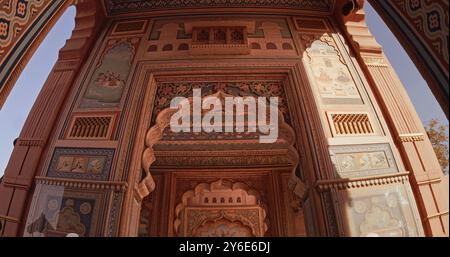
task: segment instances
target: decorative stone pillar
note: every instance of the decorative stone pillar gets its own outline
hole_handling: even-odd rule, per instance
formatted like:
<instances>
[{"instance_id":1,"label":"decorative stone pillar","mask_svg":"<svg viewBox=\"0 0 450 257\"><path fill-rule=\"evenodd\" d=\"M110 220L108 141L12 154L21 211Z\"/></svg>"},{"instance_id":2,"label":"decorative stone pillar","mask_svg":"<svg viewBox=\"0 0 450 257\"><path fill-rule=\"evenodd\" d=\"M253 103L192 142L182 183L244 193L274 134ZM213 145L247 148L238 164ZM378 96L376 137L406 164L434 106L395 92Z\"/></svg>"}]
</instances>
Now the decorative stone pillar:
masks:
<instances>
[{"instance_id":1,"label":"decorative stone pillar","mask_svg":"<svg viewBox=\"0 0 450 257\"><path fill-rule=\"evenodd\" d=\"M367 0L383 19L402 45L417 67L448 118L449 100L449 70L448 72L449 60L448 42L449 28L448 1L444 0L426 1L385 1Z\"/></svg>"},{"instance_id":2,"label":"decorative stone pillar","mask_svg":"<svg viewBox=\"0 0 450 257\"><path fill-rule=\"evenodd\" d=\"M393 134L394 140L400 152L404 165L409 172L409 178L419 210L426 236L448 236L448 206L449 202L448 195L448 180L444 176L426 132L404 87L379 46L369 31L364 20L364 10L360 9L342 20L343 28L352 42L357 57L363 68L386 118L390 129Z\"/></svg>"},{"instance_id":3,"label":"decorative stone pillar","mask_svg":"<svg viewBox=\"0 0 450 257\"><path fill-rule=\"evenodd\" d=\"M327 229L326 236L423 236L422 226L408 177L408 173L404 166L387 123L375 96L365 75L355 58L351 46L352 40L345 39L335 20L317 17L299 17L294 19L295 27L298 32L306 75L313 91L316 105L322 124L328 158L319 161L323 163L332 162L331 169L321 169L313 188L319 193ZM370 43L370 38L366 37L366 32L358 27L354 37L358 37L364 42ZM341 19L341 13L336 19Z\"/></svg>"},{"instance_id":4,"label":"decorative stone pillar","mask_svg":"<svg viewBox=\"0 0 450 257\"><path fill-rule=\"evenodd\" d=\"M41 164L40 160L47 147L49 138L53 132L56 121L77 73L82 65L104 17L103 11L99 1L77 1L77 8L76 25L71 37L60 51L59 58L42 89L32 109L17 141L0 186L0 221L3 225L0 231L0 236L19 236L23 228L31 198L31 194L37 173ZM51 28L58 18L73 1L67 1L54 17L46 26Z\"/></svg>"}]
</instances>

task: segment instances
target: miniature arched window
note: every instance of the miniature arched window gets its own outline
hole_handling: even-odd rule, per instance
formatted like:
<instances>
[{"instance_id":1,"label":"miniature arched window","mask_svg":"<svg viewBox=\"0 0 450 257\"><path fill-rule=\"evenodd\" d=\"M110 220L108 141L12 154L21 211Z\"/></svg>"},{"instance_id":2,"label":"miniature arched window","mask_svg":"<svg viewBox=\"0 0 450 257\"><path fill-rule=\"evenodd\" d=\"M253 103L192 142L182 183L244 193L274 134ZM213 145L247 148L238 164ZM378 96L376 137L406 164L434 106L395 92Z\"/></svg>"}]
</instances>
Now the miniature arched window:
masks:
<instances>
[{"instance_id":1,"label":"miniature arched window","mask_svg":"<svg viewBox=\"0 0 450 257\"><path fill-rule=\"evenodd\" d=\"M165 46L164 44L162 51L172 51L173 49L173 45L171 44L166 44Z\"/></svg>"},{"instance_id":2,"label":"miniature arched window","mask_svg":"<svg viewBox=\"0 0 450 257\"><path fill-rule=\"evenodd\" d=\"M277 49L277 46L273 43L267 43L266 46L267 49Z\"/></svg>"},{"instance_id":3,"label":"miniature arched window","mask_svg":"<svg viewBox=\"0 0 450 257\"><path fill-rule=\"evenodd\" d=\"M181 51L185 50L189 50L189 45L185 43L183 43L179 45L178 50Z\"/></svg>"},{"instance_id":4,"label":"miniature arched window","mask_svg":"<svg viewBox=\"0 0 450 257\"><path fill-rule=\"evenodd\" d=\"M283 43L282 48L285 50L292 50L293 48L293 46L289 43Z\"/></svg>"},{"instance_id":5,"label":"miniature arched window","mask_svg":"<svg viewBox=\"0 0 450 257\"><path fill-rule=\"evenodd\" d=\"M251 44L251 48L254 49L261 49L261 47L259 43L254 42L252 43Z\"/></svg>"},{"instance_id":6,"label":"miniature arched window","mask_svg":"<svg viewBox=\"0 0 450 257\"><path fill-rule=\"evenodd\" d=\"M148 48L148 52L156 52L157 50L157 45L152 45Z\"/></svg>"}]
</instances>

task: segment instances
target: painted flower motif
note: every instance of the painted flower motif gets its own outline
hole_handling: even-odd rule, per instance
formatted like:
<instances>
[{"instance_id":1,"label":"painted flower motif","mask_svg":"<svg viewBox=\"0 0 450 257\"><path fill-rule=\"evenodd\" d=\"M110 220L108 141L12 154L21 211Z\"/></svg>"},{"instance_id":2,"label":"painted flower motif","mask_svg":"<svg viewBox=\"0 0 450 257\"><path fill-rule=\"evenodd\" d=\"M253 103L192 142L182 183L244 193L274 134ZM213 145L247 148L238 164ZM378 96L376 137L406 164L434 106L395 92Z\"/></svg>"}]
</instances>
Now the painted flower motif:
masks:
<instances>
[{"instance_id":1,"label":"painted flower motif","mask_svg":"<svg viewBox=\"0 0 450 257\"><path fill-rule=\"evenodd\" d=\"M434 31L440 29L440 19L438 14L436 13L432 13L428 15L428 22L430 29Z\"/></svg>"},{"instance_id":2,"label":"painted flower motif","mask_svg":"<svg viewBox=\"0 0 450 257\"><path fill-rule=\"evenodd\" d=\"M240 84L239 87L242 92L246 93L250 92L250 85L247 83L244 82Z\"/></svg>"},{"instance_id":3,"label":"painted flower motif","mask_svg":"<svg viewBox=\"0 0 450 257\"><path fill-rule=\"evenodd\" d=\"M224 83L219 83L215 85L215 90L216 92L223 91L221 92L226 92L226 84Z\"/></svg>"},{"instance_id":4,"label":"painted flower motif","mask_svg":"<svg viewBox=\"0 0 450 257\"><path fill-rule=\"evenodd\" d=\"M189 87L185 84L182 85L178 87L177 86L176 93L178 95L182 95L186 94L189 90Z\"/></svg>"},{"instance_id":5,"label":"painted flower motif","mask_svg":"<svg viewBox=\"0 0 450 257\"><path fill-rule=\"evenodd\" d=\"M26 8L26 4L22 2L20 2L19 4L18 2L17 11L18 15L21 16L25 16Z\"/></svg>"},{"instance_id":6,"label":"painted flower motif","mask_svg":"<svg viewBox=\"0 0 450 257\"><path fill-rule=\"evenodd\" d=\"M410 3L411 9L415 10L419 8L420 8L421 3L420 0L410 0Z\"/></svg>"},{"instance_id":7,"label":"painted flower motif","mask_svg":"<svg viewBox=\"0 0 450 257\"><path fill-rule=\"evenodd\" d=\"M166 87L162 87L160 92L161 92L162 95L170 95L172 92L172 87L168 86L164 86Z\"/></svg>"},{"instance_id":8,"label":"painted flower motif","mask_svg":"<svg viewBox=\"0 0 450 257\"><path fill-rule=\"evenodd\" d=\"M2 37L6 38L8 34L8 27L9 27L8 23L4 22L0 22L0 37Z\"/></svg>"},{"instance_id":9,"label":"painted flower motif","mask_svg":"<svg viewBox=\"0 0 450 257\"><path fill-rule=\"evenodd\" d=\"M270 84L268 89L270 97L271 96L277 96L281 95L281 89L279 85L277 84Z\"/></svg>"},{"instance_id":10,"label":"painted flower motif","mask_svg":"<svg viewBox=\"0 0 450 257\"><path fill-rule=\"evenodd\" d=\"M166 98L161 98L157 101L157 105L161 106L165 106L168 102L168 99Z\"/></svg>"},{"instance_id":11,"label":"painted flower motif","mask_svg":"<svg viewBox=\"0 0 450 257\"><path fill-rule=\"evenodd\" d=\"M253 90L256 94L261 96L264 95L265 88L264 87L261 83L258 83L253 85Z\"/></svg>"}]
</instances>

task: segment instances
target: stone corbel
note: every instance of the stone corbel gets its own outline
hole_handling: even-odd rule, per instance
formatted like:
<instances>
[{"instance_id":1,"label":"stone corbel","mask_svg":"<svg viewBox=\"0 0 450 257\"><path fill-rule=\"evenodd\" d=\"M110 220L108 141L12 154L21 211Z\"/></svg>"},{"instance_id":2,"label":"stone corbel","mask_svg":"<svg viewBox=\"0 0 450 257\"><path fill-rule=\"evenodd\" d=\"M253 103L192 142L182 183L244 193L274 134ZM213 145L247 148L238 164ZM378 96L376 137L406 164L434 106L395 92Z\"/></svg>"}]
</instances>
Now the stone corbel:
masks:
<instances>
[{"instance_id":1,"label":"stone corbel","mask_svg":"<svg viewBox=\"0 0 450 257\"><path fill-rule=\"evenodd\" d=\"M105 16L101 1L75 0L74 4L76 8L75 27L70 38L59 52L58 64L62 62L64 63L61 65L69 65L65 63L71 63L76 66L81 64L87 56L87 54L93 42L97 37L98 33L102 26Z\"/></svg>"},{"instance_id":2,"label":"stone corbel","mask_svg":"<svg viewBox=\"0 0 450 257\"><path fill-rule=\"evenodd\" d=\"M355 50L359 51L358 52L382 56L382 48L371 34L365 21L364 0L350 0L348 1L338 1L335 11L335 15L336 19L340 24L341 28L346 35L350 40ZM351 3L353 7L347 15L344 14L345 5Z\"/></svg>"}]
</instances>

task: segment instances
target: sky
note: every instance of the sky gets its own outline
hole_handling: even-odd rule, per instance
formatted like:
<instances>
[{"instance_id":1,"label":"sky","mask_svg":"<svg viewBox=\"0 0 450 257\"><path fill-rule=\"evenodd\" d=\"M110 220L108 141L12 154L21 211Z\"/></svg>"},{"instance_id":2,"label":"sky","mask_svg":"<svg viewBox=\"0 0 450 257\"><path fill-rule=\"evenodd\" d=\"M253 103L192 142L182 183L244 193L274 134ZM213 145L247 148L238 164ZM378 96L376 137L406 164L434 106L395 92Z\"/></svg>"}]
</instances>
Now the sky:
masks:
<instances>
[{"instance_id":1,"label":"sky","mask_svg":"<svg viewBox=\"0 0 450 257\"><path fill-rule=\"evenodd\" d=\"M74 27L75 7L70 7L64 14L44 40L30 61L25 68L0 112L0 176L3 174L13 149L13 140L18 137L28 115L36 98L58 57L58 52L69 38ZM438 118L443 124L448 124L448 121L428 87L426 83L411 60L398 41L378 15L369 4L366 4L367 22L370 30L380 44L383 46L385 53L396 71L407 90L417 110L422 121L425 123L434 118Z\"/></svg>"}]
</instances>

